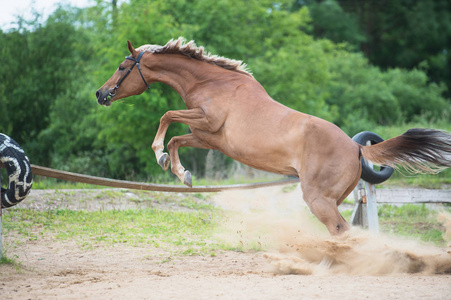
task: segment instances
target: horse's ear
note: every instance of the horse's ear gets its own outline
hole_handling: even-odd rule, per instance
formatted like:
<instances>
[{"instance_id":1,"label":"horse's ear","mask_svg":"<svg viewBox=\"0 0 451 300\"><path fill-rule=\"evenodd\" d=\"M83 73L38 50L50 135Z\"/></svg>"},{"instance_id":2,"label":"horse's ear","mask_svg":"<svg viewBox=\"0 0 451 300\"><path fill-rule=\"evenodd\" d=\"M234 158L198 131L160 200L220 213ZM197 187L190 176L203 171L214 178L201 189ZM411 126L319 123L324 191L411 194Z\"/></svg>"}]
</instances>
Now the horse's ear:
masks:
<instances>
[{"instance_id":1,"label":"horse's ear","mask_svg":"<svg viewBox=\"0 0 451 300\"><path fill-rule=\"evenodd\" d=\"M132 56L136 56L135 55L137 52L133 47L130 41L128 40L127 39L128 48L130 52L132 55Z\"/></svg>"}]
</instances>

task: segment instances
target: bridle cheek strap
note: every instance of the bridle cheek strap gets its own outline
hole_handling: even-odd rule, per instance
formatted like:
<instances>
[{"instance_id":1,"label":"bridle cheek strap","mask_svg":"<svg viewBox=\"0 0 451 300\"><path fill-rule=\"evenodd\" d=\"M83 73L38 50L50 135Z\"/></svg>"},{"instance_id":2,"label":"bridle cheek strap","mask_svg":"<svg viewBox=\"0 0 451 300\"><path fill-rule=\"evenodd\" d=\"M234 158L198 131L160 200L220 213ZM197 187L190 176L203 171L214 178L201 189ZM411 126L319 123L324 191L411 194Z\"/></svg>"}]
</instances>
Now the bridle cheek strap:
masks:
<instances>
[{"instance_id":1,"label":"bridle cheek strap","mask_svg":"<svg viewBox=\"0 0 451 300\"><path fill-rule=\"evenodd\" d=\"M134 61L134 63L124 76L121 78L115 86L113 90L114 92L118 89L120 85L131 72L135 66L136 65L140 74L141 77L147 88L148 89L150 88L150 84L147 83L142 73L139 63L142 57L145 52L140 52L137 58L136 59L131 56L124 57L127 59Z\"/></svg>"}]
</instances>

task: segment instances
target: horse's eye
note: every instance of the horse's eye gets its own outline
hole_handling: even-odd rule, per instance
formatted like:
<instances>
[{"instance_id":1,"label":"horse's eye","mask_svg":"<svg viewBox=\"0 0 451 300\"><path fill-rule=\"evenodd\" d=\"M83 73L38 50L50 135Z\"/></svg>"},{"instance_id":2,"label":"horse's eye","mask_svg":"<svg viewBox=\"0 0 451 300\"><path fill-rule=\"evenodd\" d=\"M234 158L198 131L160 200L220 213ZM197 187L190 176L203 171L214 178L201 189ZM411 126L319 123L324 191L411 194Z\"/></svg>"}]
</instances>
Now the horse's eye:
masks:
<instances>
[{"instance_id":1,"label":"horse's eye","mask_svg":"<svg viewBox=\"0 0 451 300\"><path fill-rule=\"evenodd\" d=\"M118 69L121 71L125 70L125 67L121 66L120 65Z\"/></svg>"}]
</instances>

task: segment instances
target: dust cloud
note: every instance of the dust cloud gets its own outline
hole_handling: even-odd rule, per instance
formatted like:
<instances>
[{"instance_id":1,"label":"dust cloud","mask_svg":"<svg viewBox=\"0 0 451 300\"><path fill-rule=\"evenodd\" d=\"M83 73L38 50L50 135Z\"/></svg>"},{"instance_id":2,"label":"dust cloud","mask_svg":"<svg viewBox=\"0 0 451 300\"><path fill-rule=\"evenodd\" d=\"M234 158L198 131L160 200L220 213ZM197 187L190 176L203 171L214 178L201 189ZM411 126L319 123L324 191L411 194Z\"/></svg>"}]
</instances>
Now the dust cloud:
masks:
<instances>
[{"instance_id":1,"label":"dust cloud","mask_svg":"<svg viewBox=\"0 0 451 300\"><path fill-rule=\"evenodd\" d=\"M437 274L451 274L451 214L443 212L437 216L446 229L443 237L450 242L447 248L426 245L417 241L376 234L357 228L339 237L331 237L325 228L310 212L303 201L300 186L292 186L240 191L228 191L216 195L215 202L225 210L226 216L217 233L217 237L230 247L245 251L263 251L271 271L282 274L325 275L339 274L354 275L384 275L402 273Z\"/></svg>"}]
</instances>

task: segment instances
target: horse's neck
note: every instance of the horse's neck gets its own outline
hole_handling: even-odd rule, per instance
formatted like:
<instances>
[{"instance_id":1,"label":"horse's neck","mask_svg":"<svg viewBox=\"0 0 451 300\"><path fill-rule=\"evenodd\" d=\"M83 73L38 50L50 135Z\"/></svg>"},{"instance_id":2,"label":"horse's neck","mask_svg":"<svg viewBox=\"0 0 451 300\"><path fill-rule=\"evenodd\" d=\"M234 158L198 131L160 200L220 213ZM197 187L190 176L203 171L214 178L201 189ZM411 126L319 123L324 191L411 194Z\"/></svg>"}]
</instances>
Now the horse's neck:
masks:
<instances>
[{"instance_id":1,"label":"horse's neck","mask_svg":"<svg viewBox=\"0 0 451 300\"><path fill-rule=\"evenodd\" d=\"M187 94L200 82L213 79L217 74L220 69L211 64L198 60L175 54L158 54L160 58L157 66L152 66L152 69L156 67L156 71L158 75L156 80L171 86L174 90L178 92L183 99L186 99Z\"/></svg>"}]
</instances>

